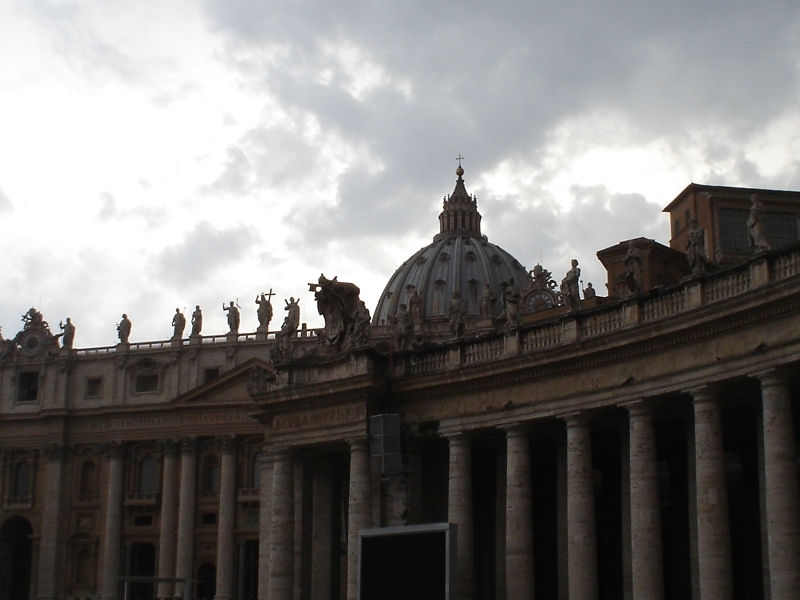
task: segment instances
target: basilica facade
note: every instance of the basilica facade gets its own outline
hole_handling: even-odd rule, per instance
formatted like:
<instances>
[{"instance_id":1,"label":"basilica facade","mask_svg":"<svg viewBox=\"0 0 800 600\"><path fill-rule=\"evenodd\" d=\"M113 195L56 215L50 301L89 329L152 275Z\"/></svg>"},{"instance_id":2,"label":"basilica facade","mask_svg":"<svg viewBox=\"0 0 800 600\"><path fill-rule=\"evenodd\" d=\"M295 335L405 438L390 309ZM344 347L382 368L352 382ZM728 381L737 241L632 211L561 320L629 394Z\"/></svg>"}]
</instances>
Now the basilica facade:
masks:
<instances>
[{"instance_id":1,"label":"basilica facade","mask_svg":"<svg viewBox=\"0 0 800 600\"><path fill-rule=\"evenodd\" d=\"M529 269L481 233L481 215L458 167L455 189L445 200L434 240L411 256L393 273L371 317L355 284L321 276L310 291L326 326L308 330L291 308L280 327L271 327L271 299L261 297L258 332L240 334L235 313L229 312L230 333L205 336L198 322L187 337L178 318L171 340L131 342L121 321L119 345L76 349L69 326L57 336L37 309L29 309L15 338L0 341L0 600L196 598L200 600L363 599L359 554L364 532L413 530L419 526L449 523L454 534L445 594L454 600L800 598L800 509L796 423L800 393L800 193L691 184L669 204L671 246L640 238L619 242L597 252L608 274L606 285L583 285L577 259L561 280L541 265ZM399 561L386 566L413 580L421 575Z\"/></svg>"}]
</instances>

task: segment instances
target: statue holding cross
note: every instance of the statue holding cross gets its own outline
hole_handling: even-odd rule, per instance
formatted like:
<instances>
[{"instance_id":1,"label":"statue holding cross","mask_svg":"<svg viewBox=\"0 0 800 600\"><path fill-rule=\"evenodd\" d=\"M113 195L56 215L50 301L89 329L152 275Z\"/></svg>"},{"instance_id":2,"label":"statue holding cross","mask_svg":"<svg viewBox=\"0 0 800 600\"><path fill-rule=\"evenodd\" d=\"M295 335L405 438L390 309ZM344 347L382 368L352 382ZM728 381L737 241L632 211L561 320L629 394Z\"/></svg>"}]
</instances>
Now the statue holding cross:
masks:
<instances>
[{"instance_id":1,"label":"statue holding cross","mask_svg":"<svg viewBox=\"0 0 800 600\"><path fill-rule=\"evenodd\" d=\"M273 309L270 301L271 297L275 295L270 287L269 293L262 293L256 297L255 302L258 306L257 313L259 324L257 332L266 333L273 315Z\"/></svg>"}]
</instances>

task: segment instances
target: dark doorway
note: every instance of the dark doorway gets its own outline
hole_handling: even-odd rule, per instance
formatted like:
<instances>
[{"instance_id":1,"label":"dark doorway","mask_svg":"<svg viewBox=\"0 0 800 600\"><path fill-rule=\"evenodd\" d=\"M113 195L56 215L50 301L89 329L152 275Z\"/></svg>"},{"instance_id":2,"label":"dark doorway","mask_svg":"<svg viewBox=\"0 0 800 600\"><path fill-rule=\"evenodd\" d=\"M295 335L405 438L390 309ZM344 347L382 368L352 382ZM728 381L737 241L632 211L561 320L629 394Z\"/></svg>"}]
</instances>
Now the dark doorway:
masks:
<instances>
[{"instance_id":1,"label":"dark doorway","mask_svg":"<svg viewBox=\"0 0 800 600\"><path fill-rule=\"evenodd\" d=\"M156 569L156 549L154 544L150 543L132 543L130 546L129 569L128 576L139 577L154 577ZM154 597L154 584L149 582L131 582L129 586L129 595L128 600L152 600Z\"/></svg>"},{"instance_id":2,"label":"dark doorway","mask_svg":"<svg viewBox=\"0 0 800 600\"><path fill-rule=\"evenodd\" d=\"M214 600L216 589L216 569L214 565L210 563L203 563L198 570L197 577L196 600Z\"/></svg>"},{"instance_id":3,"label":"dark doorway","mask_svg":"<svg viewBox=\"0 0 800 600\"><path fill-rule=\"evenodd\" d=\"M245 540L244 544L240 548L240 565L241 571L239 575L239 596L240 600L257 600L258 596L258 568L259 540Z\"/></svg>"},{"instance_id":4,"label":"dark doorway","mask_svg":"<svg viewBox=\"0 0 800 600\"><path fill-rule=\"evenodd\" d=\"M29 600L31 563L31 542L30 537L33 532L31 524L24 517L16 516L7 520L0 528L0 600Z\"/></svg>"}]
</instances>

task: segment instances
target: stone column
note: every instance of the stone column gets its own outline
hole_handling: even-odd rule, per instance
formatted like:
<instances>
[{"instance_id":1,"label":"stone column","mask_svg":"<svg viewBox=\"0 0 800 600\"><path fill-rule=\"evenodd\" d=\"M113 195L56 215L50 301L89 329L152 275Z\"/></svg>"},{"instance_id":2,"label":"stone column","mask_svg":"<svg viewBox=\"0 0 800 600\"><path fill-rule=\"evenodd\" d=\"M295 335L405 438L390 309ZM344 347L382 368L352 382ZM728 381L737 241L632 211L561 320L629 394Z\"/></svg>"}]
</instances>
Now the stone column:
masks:
<instances>
[{"instance_id":1,"label":"stone column","mask_svg":"<svg viewBox=\"0 0 800 600\"><path fill-rule=\"evenodd\" d=\"M313 484L312 567L311 598L331 598L332 536L332 513L333 471L332 466L328 460L321 460L314 467Z\"/></svg>"},{"instance_id":2,"label":"stone column","mask_svg":"<svg viewBox=\"0 0 800 600\"><path fill-rule=\"evenodd\" d=\"M506 587L508 600L528 600L534 597L534 561L530 445L527 431L521 427L515 426L506 430L507 444L506 515L506 572L507 576Z\"/></svg>"},{"instance_id":3,"label":"stone column","mask_svg":"<svg viewBox=\"0 0 800 600\"><path fill-rule=\"evenodd\" d=\"M567 433L567 516L568 538L567 545L568 567L568 597L584 600L598 600L598 575L597 550L590 426L585 418L577 413L565 417Z\"/></svg>"},{"instance_id":4,"label":"stone column","mask_svg":"<svg viewBox=\"0 0 800 600\"><path fill-rule=\"evenodd\" d=\"M104 456L109 465L106 509L105 530L103 544L103 564L101 596L101 600L117 600L119 596L119 584L121 544L122 514L122 507L124 483L123 454L121 443L110 443L104 450Z\"/></svg>"},{"instance_id":5,"label":"stone column","mask_svg":"<svg viewBox=\"0 0 800 600\"><path fill-rule=\"evenodd\" d=\"M457 434L448 437L450 451L449 456L448 521L457 525L457 569L458 579L455 597L461 600L471 600L474 596L474 586L473 509L471 447L469 438L464 434Z\"/></svg>"},{"instance_id":6,"label":"stone column","mask_svg":"<svg viewBox=\"0 0 800 600\"><path fill-rule=\"evenodd\" d=\"M347 600L358 600L358 547L359 539L358 534L360 530L371 526L373 508L371 494L372 485L371 480L369 447L367 438L349 439L350 453L350 476L348 522Z\"/></svg>"},{"instance_id":7,"label":"stone column","mask_svg":"<svg viewBox=\"0 0 800 600\"><path fill-rule=\"evenodd\" d=\"M178 453L179 447L177 441L169 439L162 442L164 456L163 465L160 530L158 561L158 577L175 577L175 554L177 511ZM157 596L160 600L174 597L174 584L169 582L159 582Z\"/></svg>"},{"instance_id":8,"label":"stone column","mask_svg":"<svg viewBox=\"0 0 800 600\"><path fill-rule=\"evenodd\" d=\"M273 465L272 488L272 502L270 554L269 591L268 596L269 600L292 600L293 592L294 558L294 475L293 455L289 448L282 448L274 451L272 458Z\"/></svg>"},{"instance_id":9,"label":"stone column","mask_svg":"<svg viewBox=\"0 0 800 600\"><path fill-rule=\"evenodd\" d=\"M46 468L45 487L43 495L42 532L40 542L36 600L53 600L56 596L56 588L57 558L59 543L60 523L61 485L64 455L66 450L65 446L57 444L44 447L43 452L46 462Z\"/></svg>"},{"instance_id":10,"label":"stone column","mask_svg":"<svg viewBox=\"0 0 800 600\"><path fill-rule=\"evenodd\" d=\"M699 585L701 599L728 600L733 597L730 528L722 426L722 414L720 402L714 392L708 388L692 390L695 420L695 484Z\"/></svg>"},{"instance_id":11,"label":"stone column","mask_svg":"<svg viewBox=\"0 0 800 600\"><path fill-rule=\"evenodd\" d=\"M233 596L234 548L234 538L236 507L236 444L234 435L219 436L217 441L221 451L221 462L218 523L217 568L215 600L230 600Z\"/></svg>"},{"instance_id":12,"label":"stone column","mask_svg":"<svg viewBox=\"0 0 800 600\"><path fill-rule=\"evenodd\" d=\"M772 598L800 598L800 495L798 491L798 475L796 459L796 446L793 423L792 403L788 383L782 374L772 371L758 375L762 388L765 500L770 586Z\"/></svg>"},{"instance_id":13,"label":"stone column","mask_svg":"<svg viewBox=\"0 0 800 600\"><path fill-rule=\"evenodd\" d=\"M627 405L629 414L630 454L630 526L632 587L634 600L659 600L664 598L664 584L662 538L656 450L656 435L652 412L642 401Z\"/></svg>"},{"instance_id":14,"label":"stone column","mask_svg":"<svg viewBox=\"0 0 800 600\"><path fill-rule=\"evenodd\" d=\"M196 469L197 465L196 442L193 438L182 439L181 449L180 504L178 523L176 572L177 578L194 579L193 560L195 519L196 507ZM176 589L176 595L185 598L191 597L191 585L177 584Z\"/></svg>"},{"instance_id":15,"label":"stone column","mask_svg":"<svg viewBox=\"0 0 800 600\"><path fill-rule=\"evenodd\" d=\"M259 528L258 577L258 592L257 597L261 599L268 597L271 553L270 549L272 537L271 529L272 525L273 468L272 456L262 453L259 464L261 470L260 485Z\"/></svg>"}]
</instances>

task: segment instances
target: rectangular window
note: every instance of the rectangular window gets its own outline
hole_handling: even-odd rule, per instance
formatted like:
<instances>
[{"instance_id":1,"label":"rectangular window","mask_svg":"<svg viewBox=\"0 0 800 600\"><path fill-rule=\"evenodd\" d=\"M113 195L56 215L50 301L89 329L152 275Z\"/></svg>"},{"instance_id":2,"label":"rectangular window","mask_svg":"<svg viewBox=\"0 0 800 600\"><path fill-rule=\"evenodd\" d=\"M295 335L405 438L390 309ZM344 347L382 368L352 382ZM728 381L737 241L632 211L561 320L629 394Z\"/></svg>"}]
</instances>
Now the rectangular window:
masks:
<instances>
[{"instance_id":1,"label":"rectangular window","mask_svg":"<svg viewBox=\"0 0 800 600\"><path fill-rule=\"evenodd\" d=\"M135 393L153 393L158 392L159 384L159 374L147 374L145 375L137 375L135 381Z\"/></svg>"},{"instance_id":2,"label":"rectangular window","mask_svg":"<svg viewBox=\"0 0 800 600\"><path fill-rule=\"evenodd\" d=\"M17 398L18 402L37 402L38 392L39 372L24 372L19 374L18 379L18 394Z\"/></svg>"},{"instance_id":3,"label":"rectangular window","mask_svg":"<svg viewBox=\"0 0 800 600\"><path fill-rule=\"evenodd\" d=\"M102 395L102 378L87 378L86 385L85 398L100 398Z\"/></svg>"},{"instance_id":4,"label":"rectangular window","mask_svg":"<svg viewBox=\"0 0 800 600\"><path fill-rule=\"evenodd\" d=\"M217 522L217 512L210 512L208 513L201 513L201 525L215 525Z\"/></svg>"},{"instance_id":5,"label":"rectangular window","mask_svg":"<svg viewBox=\"0 0 800 600\"><path fill-rule=\"evenodd\" d=\"M153 515L134 515L133 520L133 525L137 527L147 527L152 526L153 522Z\"/></svg>"},{"instance_id":6,"label":"rectangular window","mask_svg":"<svg viewBox=\"0 0 800 600\"><path fill-rule=\"evenodd\" d=\"M748 247L748 237L747 222L749 215L749 211L745 209L720 208L718 213L721 244L723 253L746 254L752 250Z\"/></svg>"},{"instance_id":7,"label":"rectangular window","mask_svg":"<svg viewBox=\"0 0 800 600\"><path fill-rule=\"evenodd\" d=\"M794 243L798 241L797 222L796 214L784 212L774 212L770 211L765 214L764 219L764 232L773 249L781 248Z\"/></svg>"},{"instance_id":8,"label":"rectangular window","mask_svg":"<svg viewBox=\"0 0 800 600\"><path fill-rule=\"evenodd\" d=\"M204 369L203 379L203 383L207 383L216 378L220 376L220 367L214 368L208 368Z\"/></svg>"}]
</instances>

